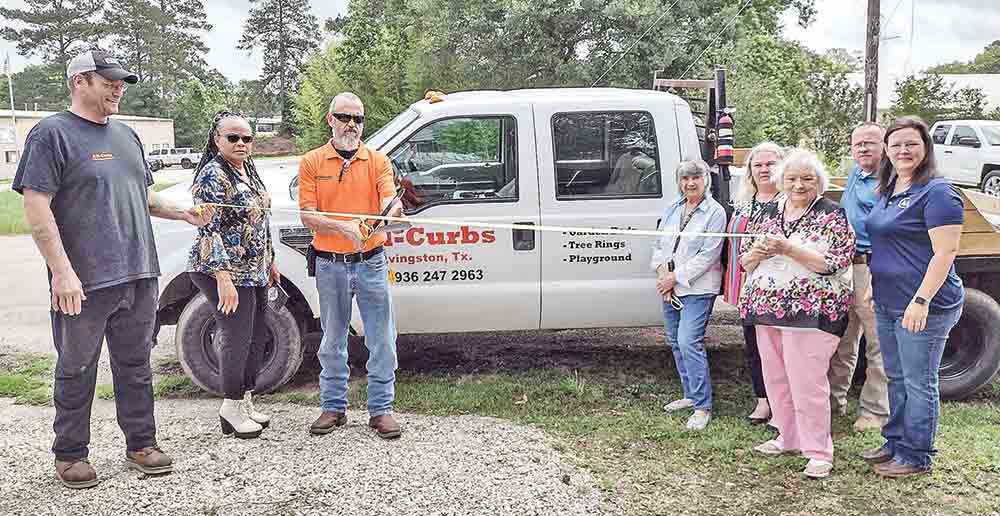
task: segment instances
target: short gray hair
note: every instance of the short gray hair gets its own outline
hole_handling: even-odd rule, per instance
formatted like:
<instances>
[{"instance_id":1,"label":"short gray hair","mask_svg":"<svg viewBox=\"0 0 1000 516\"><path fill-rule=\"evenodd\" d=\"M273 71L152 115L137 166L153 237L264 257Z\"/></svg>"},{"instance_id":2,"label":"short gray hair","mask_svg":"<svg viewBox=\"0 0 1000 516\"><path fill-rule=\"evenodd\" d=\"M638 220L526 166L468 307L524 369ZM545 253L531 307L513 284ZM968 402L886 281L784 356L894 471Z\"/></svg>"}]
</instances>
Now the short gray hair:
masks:
<instances>
[{"instance_id":1,"label":"short gray hair","mask_svg":"<svg viewBox=\"0 0 1000 516\"><path fill-rule=\"evenodd\" d=\"M677 167L675 173L675 179L677 186L678 192L683 195L683 191L681 187L681 178L686 177L701 176L705 178L706 188L705 190L706 196L710 195L711 189L711 170L706 162L700 159L694 159L680 162Z\"/></svg>"},{"instance_id":2,"label":"short gray hair","mask_svg":"<svg viewBox=\"0 0 1000 516\"><path fill-rule=\"evenodd\" d=\"M329 105L328 113L333 113L335 105L338 99L342 99L355 102L363 106L362 100L355 94L351 92L342 92L335 96L331 101Z\"/></svg>"},{"instance_id":3,"label":"short gray hair","mask_svg":"<svg viewBox=\"0 0 1000 516\"><path fill-rule=\"evenodd\" d=\"M818 184L818 190L817 195L822 196L826 191L830 183L829 175L824 165L815 152L801 148L794 148L787 154L778 167L777 171L772 176L772 182L777 186L780 191L783 191L783 178L787 170L811 170L816 176Z\"/></svg>"},{"instance_id":4,"label":"short gray hair","mask_svg":"<svg viewBox=\"0 0 1000 516\"><path fill-rule=\"evenodd\" d=\"M752 162L758 155L764 152L770 152L775 154L779 163L784 159L786 153L784 149L776 143L769 141L765 141L758 144L751 149L747 157L745 171L737 194L735 200L736 205L746 204L751 202L757 193L758 187L752 173Z\"/></svg>"}]
</instances>

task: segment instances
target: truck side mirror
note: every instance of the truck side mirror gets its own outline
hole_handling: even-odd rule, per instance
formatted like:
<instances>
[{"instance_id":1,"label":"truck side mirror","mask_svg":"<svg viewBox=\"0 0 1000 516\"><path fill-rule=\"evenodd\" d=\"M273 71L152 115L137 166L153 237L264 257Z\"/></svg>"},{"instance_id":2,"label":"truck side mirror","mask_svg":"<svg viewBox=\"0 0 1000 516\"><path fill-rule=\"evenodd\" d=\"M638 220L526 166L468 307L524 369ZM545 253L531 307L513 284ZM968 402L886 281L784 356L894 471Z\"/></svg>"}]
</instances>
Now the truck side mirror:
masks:
<instances>
[{"instance_id":1,"label":"truck side mirror","mask_svg":"<svg viewBox=\"0 0 1000 516\"><path fill-rule=\"evenodd\" d=\"M961 137L958 141L958 145L968 147L977 148L981 147L981 143L979 139L975 137Z\"/></svg>"}]
</instances>

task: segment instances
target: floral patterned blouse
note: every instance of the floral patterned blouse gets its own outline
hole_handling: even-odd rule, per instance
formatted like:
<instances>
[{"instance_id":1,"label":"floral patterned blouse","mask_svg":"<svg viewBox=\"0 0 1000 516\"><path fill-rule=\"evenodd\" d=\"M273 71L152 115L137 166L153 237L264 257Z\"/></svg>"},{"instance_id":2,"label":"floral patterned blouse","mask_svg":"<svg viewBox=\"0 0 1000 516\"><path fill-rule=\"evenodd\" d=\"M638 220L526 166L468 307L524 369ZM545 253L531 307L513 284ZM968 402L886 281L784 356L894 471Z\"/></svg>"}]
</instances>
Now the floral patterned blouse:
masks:
<instances>
[{"instance_id":1,"label":"floral patterned blouse","mask_svg":"<svg viewBox=\"0 0 1000 516\"><path fill-rule=\"evenodd\" d=\"M198 236L190 252L188 271L212 275L217 271L230 271L235 286L252 287L267 287L271 265L275 259L270 229L268 212L260 209L245 209L216 207L214 216L211 222L198 230ZM223 158L217 157L197 172L191 189L195 204L206 203L216 203L261 208L269 208L269 200L265 186L256 172L246 169L247 181L243 180Z\"/></svg>"},{"instance_id":2,"label":"floral patterned blouse","mask_svg":"<svg viewBox=\"0 0 1000 516\"><path fill-rule=\"evenodd\" d=\"M820 197L798 222L784 223L785 198L768 206L757 220L750 223L749 233L785 235L792 243L824 254L827 270L823 273L815 273L789 257L780 255L762 261L745 280L739 299L739 311L746 324L821 330L840 337L846 332L848 311L853 299L852 273L851 269L855 246L855 236L843 209L831 200ZM741 246L741 254L749 251L753 244L753 239L746 239Z\"/></svg>"}]
</instances>

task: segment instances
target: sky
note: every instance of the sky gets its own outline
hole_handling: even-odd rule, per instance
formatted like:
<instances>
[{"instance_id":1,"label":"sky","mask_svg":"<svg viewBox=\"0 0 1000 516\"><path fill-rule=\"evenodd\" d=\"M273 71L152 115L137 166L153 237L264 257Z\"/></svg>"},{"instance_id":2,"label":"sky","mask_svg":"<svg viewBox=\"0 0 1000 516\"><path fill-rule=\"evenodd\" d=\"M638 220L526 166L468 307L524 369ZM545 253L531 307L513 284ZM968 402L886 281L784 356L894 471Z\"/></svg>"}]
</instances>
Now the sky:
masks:
<instances>
[{"instance_id":1,"label":"sky","mask_svg":"<svg viewBox=\"0 0 1000 516\"><path fill-rule=\"evenodd\" d=\"M934 65L955 60L970 60L994 39L1000 39L1000 0L880 0L884 26L880 54L880 76L894 77L922 70ZM817 51L839 48L863 52L865 41L866 0L816 0L817 14L815 22L806 29L797 26L794 15L783 16L785 35ZM256 78L262 65L260 56L235 49L248 15L249 3L245 0L205 0L207 18L214 28L204 37L209 50L207 61L232 81ZM310 8L321 22L345 11L348 0L313 0ZM37 59L29 61L17 54L13 44L0 39L0 56L10 51L14 72ZM24 0L0 0L4 5L17 8L24 7Z\"/></svg>"}]
</instances>

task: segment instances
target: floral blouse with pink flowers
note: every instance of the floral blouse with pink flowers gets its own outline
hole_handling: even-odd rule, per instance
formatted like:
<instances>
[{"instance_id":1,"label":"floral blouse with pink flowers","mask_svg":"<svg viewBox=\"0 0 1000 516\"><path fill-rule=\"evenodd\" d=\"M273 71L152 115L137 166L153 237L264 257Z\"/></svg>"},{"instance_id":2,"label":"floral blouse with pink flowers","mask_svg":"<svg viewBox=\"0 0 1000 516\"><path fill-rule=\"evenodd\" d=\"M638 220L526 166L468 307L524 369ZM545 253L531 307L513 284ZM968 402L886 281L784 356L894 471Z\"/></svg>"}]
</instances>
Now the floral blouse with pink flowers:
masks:
<instances>
[{"instance_id":1,"label":"floral blouse with pink flowers","mask_svg":"<svg viewBox=\"0 0 1000 516\"><path fill-rule=\"evenodd\" d=\"M852 261L855 250L855 236L844 211L833 201L820 197L798 222L784 223L785 198L771 205L748 228L748 233L783 235L795 245L817 251L825 257L827 269L824 273L817 273L787 256L779 255L762 261L746 279L741 291L738 306L745 324L772 326L788 328L817 329L840 337L846 332L848 311L853 300ZM741 246L740 255L749 251L753 244L753 239L746 238Z\"/></svg>"}]
</instances>

